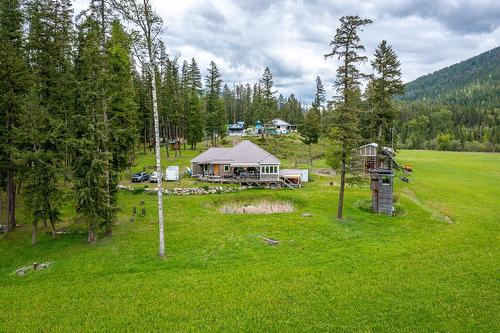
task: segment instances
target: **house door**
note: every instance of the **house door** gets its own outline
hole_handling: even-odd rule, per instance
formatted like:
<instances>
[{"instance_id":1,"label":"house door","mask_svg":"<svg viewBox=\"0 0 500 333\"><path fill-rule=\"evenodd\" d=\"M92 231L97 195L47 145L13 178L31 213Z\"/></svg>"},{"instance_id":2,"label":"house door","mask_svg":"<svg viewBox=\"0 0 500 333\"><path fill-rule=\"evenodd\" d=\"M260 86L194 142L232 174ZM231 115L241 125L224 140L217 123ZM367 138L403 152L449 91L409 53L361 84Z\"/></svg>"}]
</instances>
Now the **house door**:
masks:
<instances>
[{"instance_id":1,"label":"house door","mask_svg":"<svg viewBox=\"0 0 500 333\"><path fill-rule=\"evenodd\" d=\"M216 164L212 167L214 167L214 175L219 175L219 165Z\"/></svg>"}]
</instances>

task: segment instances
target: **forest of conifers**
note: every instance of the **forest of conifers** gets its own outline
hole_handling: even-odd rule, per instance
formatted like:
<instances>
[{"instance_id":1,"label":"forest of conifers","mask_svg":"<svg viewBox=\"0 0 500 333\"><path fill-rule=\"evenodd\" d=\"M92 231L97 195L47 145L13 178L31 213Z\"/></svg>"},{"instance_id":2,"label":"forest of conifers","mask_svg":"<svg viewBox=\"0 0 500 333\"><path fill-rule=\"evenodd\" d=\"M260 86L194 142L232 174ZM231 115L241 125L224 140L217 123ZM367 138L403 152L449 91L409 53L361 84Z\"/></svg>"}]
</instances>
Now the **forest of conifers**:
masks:
<instances>
[{"instance_id":1,"label":"forest of conifers","mask_svg":"<svg viewBox=\"0 0 500 333\"><path fill-rule=\"evenodd\" d=\"M500 151L500 46L482 54L422 77L405 85L405 94L397 98L401 101L399 105L400 115L396 126L400 146L406 148L473 151Z\"/></svg>"}]
</instances>

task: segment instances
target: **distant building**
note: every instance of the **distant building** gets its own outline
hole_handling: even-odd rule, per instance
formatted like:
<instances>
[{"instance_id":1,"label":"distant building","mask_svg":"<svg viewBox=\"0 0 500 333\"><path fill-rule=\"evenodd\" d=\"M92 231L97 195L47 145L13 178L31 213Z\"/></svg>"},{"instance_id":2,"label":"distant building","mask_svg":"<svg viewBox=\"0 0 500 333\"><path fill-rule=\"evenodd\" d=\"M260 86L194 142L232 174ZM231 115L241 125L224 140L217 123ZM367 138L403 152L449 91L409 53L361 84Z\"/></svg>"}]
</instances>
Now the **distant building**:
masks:
<instances>
[{"instance_id":1,"label":"distant building","mask_svg":"<svg viewBox=\"0 0 500 333\"><path fill-rule=\"evenodd\" d=\"M262 122L259 120L258 119L255 125L255 133L253 134L262 134L263 128Z\"/></svg>"},{"instance_id":2,"label":"distant building","mask_svg":"<svg viewBox=\"0 0 500 333\"><path fill-rule=\"evenodd\" d=\"M281 119L275 118L277 119L274 119L266 125L266 129L272 134L286 134L297 131L297 125L294 125L287 122Z\"/></svg>"},{"instance_id":3,"label":"distant building","mask_svg":"<svg viewBox=\"0 0 500 333\"><path fill-rule=\"evenodd\" d=\"M376 143L369 143L358 148L358 154L360 158L360 161L365 172L369 172L371 169L375 169L383 167L392 168L392 166L399 167L399 166L395 159L395 153L393 149L389 147L383 147L379 153L378 144ZM384 160L379 160L381 156Z\"/></svg>"},{"instance_id":4,"label":"distant building","mask_svg":"<svg viewBox=\"0 0 500 333\"><path fill-rule=\"evenodd\" d=\"M241 121L231 124L228 125L228 135L231 136L242 136L245 134L244 125L245 123L242 121Z\"/></svg>"}]
</instances>

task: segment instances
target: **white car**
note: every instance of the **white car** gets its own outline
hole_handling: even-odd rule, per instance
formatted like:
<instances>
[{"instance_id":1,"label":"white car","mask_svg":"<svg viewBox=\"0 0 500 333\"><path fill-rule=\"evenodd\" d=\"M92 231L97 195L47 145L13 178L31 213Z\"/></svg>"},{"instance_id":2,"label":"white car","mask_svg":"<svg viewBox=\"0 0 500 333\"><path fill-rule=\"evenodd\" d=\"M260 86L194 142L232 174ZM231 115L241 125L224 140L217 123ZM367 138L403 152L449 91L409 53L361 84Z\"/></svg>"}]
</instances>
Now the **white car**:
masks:
<instances>
[{"instance_id":1,"label":"white car","mask_svg":"<svg viewBox=\"0 0 500 333\"><path fill-rule=\"evenodd\" d=\"M155 171L155 172L152 173L150 177L150 182L154 183L158 183L157 182L162 180L162 177L161 173Z\"/></svg>"}]
</instances>

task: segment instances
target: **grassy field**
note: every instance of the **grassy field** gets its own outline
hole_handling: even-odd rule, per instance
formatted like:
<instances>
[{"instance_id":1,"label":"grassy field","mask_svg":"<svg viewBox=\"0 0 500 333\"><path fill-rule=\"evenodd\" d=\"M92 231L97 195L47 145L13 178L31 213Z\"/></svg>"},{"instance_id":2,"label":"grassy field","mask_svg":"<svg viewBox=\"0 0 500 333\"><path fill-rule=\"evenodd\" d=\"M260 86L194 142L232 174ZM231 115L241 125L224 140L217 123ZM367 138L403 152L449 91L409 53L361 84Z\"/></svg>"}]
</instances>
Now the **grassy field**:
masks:
<instances>
[{"instance_id":1,"label":"grassy field","mask_svg":"<svg viewBox=\"0 0 500 333\"><path fill-rule=\"evenodd\" d=\"M410 184L397 181L399 215L391 218L372 214L364 209L369 198L369 187L348 189L344 223L335 220L338 187L330 185L331 178L319 176L300 190L249 190L238 193L207 196L165 197L167 260L157 258L158 237L154 195L126 192L121 193L119 222L112 237L102 237L93 245L85 244L84 226L72 223L72 209L68 203L63 216L71 233L59 235L54 241L44 234L35 248L30 245L29 226L25 226L0 241L0 332L177 331L253 331L280 332L284 331L471 332L499 332L499 291L500 154L456 153L421 151L404 151L399 154L400 161L413 163L415 169ZM295 204L296 212L270 215L222 215L216 208L222 203L252 201L256 198L287 201ZM17 268L30 263L52 261L51 268L21 277L11 273ZM282 149L276 145L275 153L284 159L286 166L303 165L300 157L282 156ZM132 217L132 206L140 206L141 201L146 202L146 217ZM153 160L150 156L139 156L134 170L153 165ZM279 240L279 246L269 246L257 236L269 237ZM184 167L195 152L171 162ZM323 161L316 161L315 168L327 167ZM307 211L312 217L302 217Z\"/></svg>"}]
</instances>

